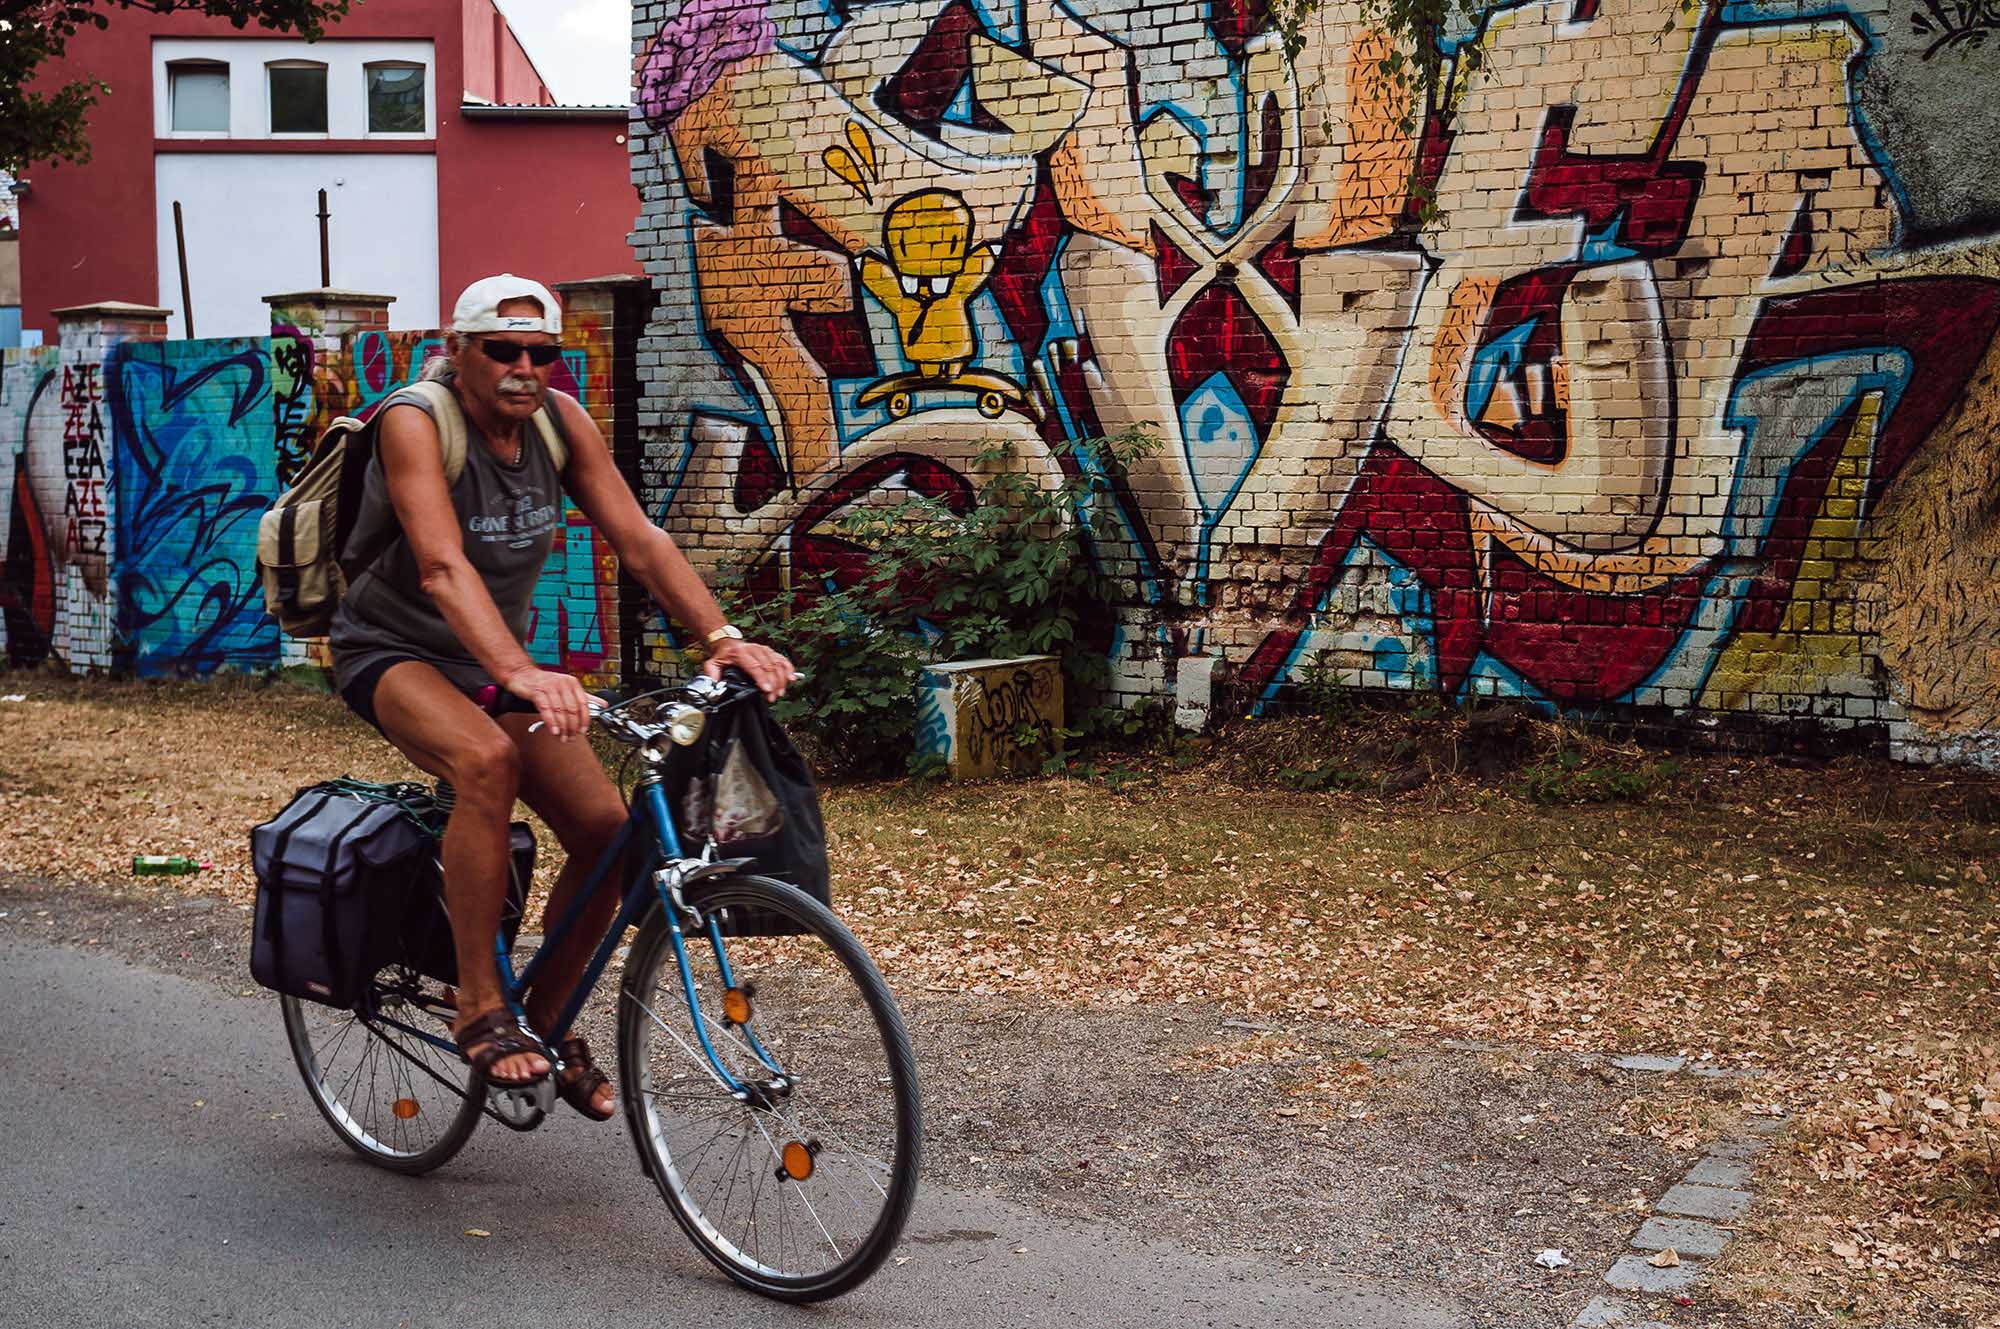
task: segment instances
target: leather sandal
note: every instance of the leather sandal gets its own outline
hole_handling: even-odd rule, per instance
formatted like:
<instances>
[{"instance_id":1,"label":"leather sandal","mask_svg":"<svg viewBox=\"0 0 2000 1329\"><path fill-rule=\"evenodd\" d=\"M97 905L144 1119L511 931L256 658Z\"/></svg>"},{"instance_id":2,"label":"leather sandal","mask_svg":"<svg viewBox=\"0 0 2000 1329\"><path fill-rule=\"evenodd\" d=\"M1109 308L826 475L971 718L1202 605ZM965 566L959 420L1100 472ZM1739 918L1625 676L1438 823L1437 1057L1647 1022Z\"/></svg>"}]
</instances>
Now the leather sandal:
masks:
<instances>
[{"instance_id":1,"label":"leather sandal","mask_svg":"<svg viewBox=\"0 0 2000 1329\"><path fill-rule=\"evenodd\" d=\"M530 1054L548 1058L548 1050L540 1041L522 1029L508 1010L502 1006L475 1018L454 1033L454 1040L462 1057L481 1075L493 1084L505 1088L524 1088L538 1083L549 1075L547 1071L521 1079L502 1079L492 1075L492 1068L500 1060L513 1055Z\"/></svg>"},{"instance_id":2,"label":"leather sandal","mask_svg":"<svg viewBox=\"0 0 2000 1329\"><path fill-rule=\"evenodd\" d=\"M615 1113L617 1108L599 1111L594 1101L600 1089L609 1085L610 1081L592 1059L586 1040L581 1037L573 1037L556 1044L554 1050L561 1061L564 1073L557 1076L556 1092L564 1101L581 1114L594 1121L608 1121Z\"/></svg>"}]
</instances>

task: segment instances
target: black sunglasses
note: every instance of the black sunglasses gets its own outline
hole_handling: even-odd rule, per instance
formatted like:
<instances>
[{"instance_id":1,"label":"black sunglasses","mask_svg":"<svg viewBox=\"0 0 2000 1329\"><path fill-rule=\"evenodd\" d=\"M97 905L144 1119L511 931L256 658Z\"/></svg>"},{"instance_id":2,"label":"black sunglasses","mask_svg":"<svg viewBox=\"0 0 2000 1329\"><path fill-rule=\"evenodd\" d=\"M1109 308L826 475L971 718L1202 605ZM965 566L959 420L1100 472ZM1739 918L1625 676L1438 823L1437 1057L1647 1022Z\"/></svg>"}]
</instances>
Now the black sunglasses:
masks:
<instances>
[{"instance_id":1,"label":"black sunglasses","mask_svg":"<svg viewBox=\"0 0 2000 1329\"><path fill-rule=\"evenodd\" d=\"M544 344L526 345L498 339L484 339L479 342L480 348L487 357L500 364L511 366L525 353L534 367L546 367L553 364L560 356L562 348L556 344Z\"/></svg>"}]
</instances>

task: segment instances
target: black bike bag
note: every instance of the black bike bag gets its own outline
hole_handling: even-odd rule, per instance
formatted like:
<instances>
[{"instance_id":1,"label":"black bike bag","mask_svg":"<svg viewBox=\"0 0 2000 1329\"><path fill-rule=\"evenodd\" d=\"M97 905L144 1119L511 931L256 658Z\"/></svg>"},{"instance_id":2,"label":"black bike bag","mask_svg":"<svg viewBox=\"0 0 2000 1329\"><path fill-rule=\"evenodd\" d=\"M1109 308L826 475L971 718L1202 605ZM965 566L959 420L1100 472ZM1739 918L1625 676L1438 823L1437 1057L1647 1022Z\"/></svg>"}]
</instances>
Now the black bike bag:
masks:
<instances>
[{"instance_id":1,"label":"black bike bag","mask_svg":"<svg viewBox=\"0 0 2000 1329\"><path fill-rule=\"evenodd\" d=\"M831 905L829 864L818 790L806 762L772 715L762 695L753 690L711 717L702 742L691 748L674 748L665 777L685 849L692 855L712 843L719 857L754 859L752 871L794 885L823 904ZM723 915L723 930L730 935L785 935L800 930L786 919L765 911L736 907Z\"/></svg>"},{"instance_id":2,"label":"black bike bag","mask_svg":"<svg viewBox=\"0 0 2000 1329\"><path fill-rule=\"evenodd\" d=\"M332 783L303 788L275 818L251 830L251 849L257 884L250 967L257 983L284 994L339 1007L353 1006L375 970L397 958L405 922L434 857L435 840L395 803L367 799Z\"/></svg>"}]
</instances>

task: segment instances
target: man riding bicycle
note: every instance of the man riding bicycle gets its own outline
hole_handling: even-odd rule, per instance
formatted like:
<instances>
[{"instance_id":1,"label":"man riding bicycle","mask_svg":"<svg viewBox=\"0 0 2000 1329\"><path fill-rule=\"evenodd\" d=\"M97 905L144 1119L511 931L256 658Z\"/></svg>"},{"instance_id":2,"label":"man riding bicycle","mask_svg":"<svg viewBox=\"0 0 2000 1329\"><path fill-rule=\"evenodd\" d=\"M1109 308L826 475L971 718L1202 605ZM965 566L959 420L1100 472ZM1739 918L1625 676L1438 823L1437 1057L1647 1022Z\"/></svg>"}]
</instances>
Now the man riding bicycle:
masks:
<instances>
[{"instance_id":1,"label":"man riding bicycle","mask_svg":"<svg viewBox=\"0 0 2000 1329\"><path fill-rule=\"evenodd\" d=\"M574 678L536 666L523 645L534 586L561 522L564 492L610 543L624 567L674 619L706 645L711 678L728 665L742 670L771 698L782 694L795 671L784 655L742 639L671 537L647 520L593 421L572 398L547 387L560 350L561 307L544 285L504 273L471 284L455 304L444 375L466 423L467 457L457 483L447 484L434 406L418 393L393 393L380 408L377 445L349 548L368 548L387 525L403 535L349 587L330 629L335 682L348 705L420 768L453 784L458 796L443 839L443 878L458 960L456 1040L463 1056L497 1086L531 1086L551 1073L547 1049L515 1020L503 1001L493 948L509 877L508 825L518 797L550 826L567 855L544 917L559 918L628 816L622 797L581 737L591 725L586 692ZM552 1027L619 902L605 891L549 957L524 1006L531 1028ZM556 1090L577 1110L598 1121L614 1115L616 1096L579 1036L555 1048L564 1065ZM490 716L472 697L493 685L532 705L535 712ZM531 419L545 404L567 452L560 470Z\"/></svg>"}]
</instances>

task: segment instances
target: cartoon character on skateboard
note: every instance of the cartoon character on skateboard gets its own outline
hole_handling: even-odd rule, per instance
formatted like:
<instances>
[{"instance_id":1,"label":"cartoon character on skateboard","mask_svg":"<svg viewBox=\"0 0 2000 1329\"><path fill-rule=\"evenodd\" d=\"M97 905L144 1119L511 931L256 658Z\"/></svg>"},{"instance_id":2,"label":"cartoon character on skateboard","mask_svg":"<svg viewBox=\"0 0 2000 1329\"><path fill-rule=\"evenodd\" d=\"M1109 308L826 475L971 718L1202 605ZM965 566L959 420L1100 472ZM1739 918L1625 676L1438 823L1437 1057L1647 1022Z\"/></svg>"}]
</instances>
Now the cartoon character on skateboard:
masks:
<instances>
[{"instance_id":1,"label":"cartoon character on skateboard","mask_svg":"<svg viewBox=\"0 0 2000 1329\"><path fill-rule=\"evenodd\" d=\"M929 190L906 196L891 207L883 223L886 260L869 253L859 258L862 283L895 317L906 357L917 367L913 372L892 375L866 387L855 401L862 408L882 401L893 419L905 418L912 411L916 392L969 391L981 416L995 420L1011 409L1039 421L1040 411L1018 382L998 373L968 367L976 349L970 305L992 274L997 257L994 245L972 246L972 215L961 199L942 191Z\"/></svg>"}]
</instances>

